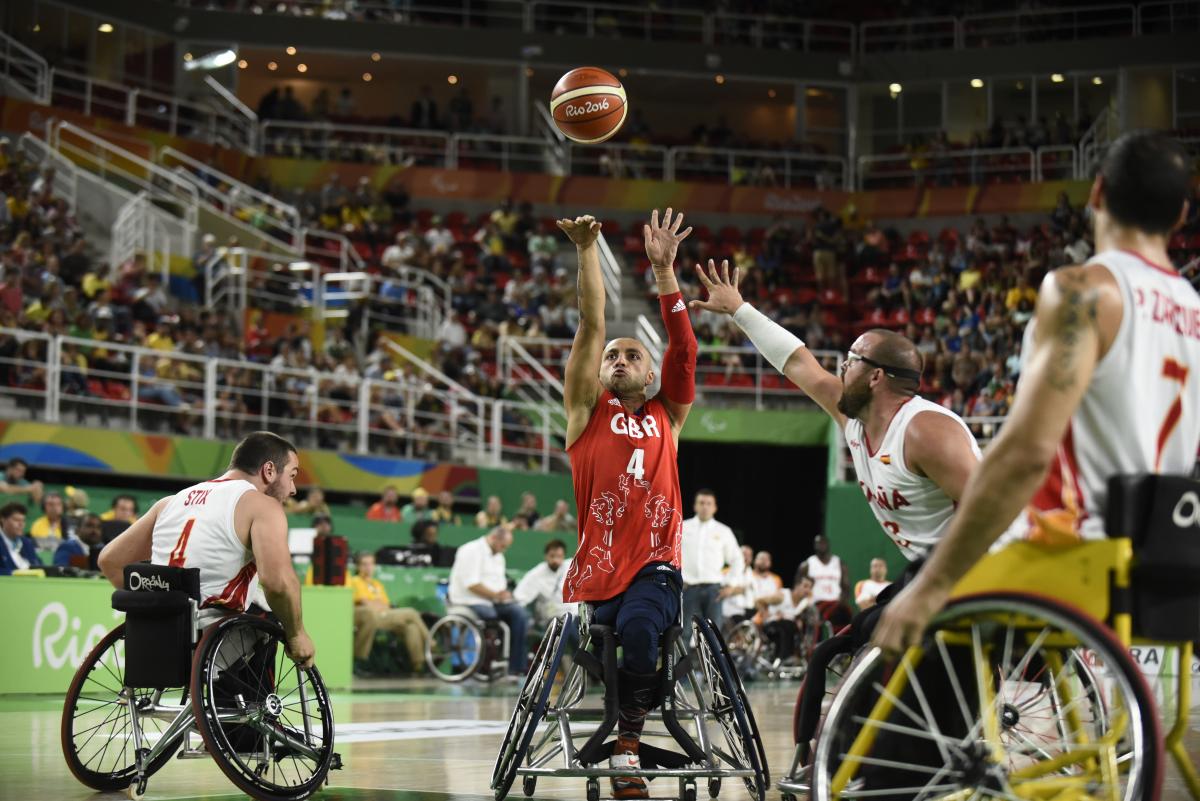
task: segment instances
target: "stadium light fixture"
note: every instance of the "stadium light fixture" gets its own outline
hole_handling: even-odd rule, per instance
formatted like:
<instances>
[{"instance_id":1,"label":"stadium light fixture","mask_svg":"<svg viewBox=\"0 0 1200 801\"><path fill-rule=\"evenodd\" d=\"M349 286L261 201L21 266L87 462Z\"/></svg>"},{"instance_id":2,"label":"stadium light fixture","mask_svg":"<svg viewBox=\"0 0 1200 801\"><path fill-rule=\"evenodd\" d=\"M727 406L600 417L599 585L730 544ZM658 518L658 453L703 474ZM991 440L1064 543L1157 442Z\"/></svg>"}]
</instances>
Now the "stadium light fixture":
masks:
<instances>
[{"instance_id":1,"label":"stadium light fixture","mask_svg":"<svg viewBox=\"0 0 1200 801\"><path fill-rule=\"evenodd\" d=\"M768 97L773 99L777 96L777 92L774 88L770 88L769 90L768 88Z\"/></svg>"},{"instance_id":2,"label":"stadium light fixture","mask_svg":"<svg viewBox=\"0 0 1200 801\"><path fill-rule=\"evenodd\" d=\"M725 76L721 74L717 74L715 77L715 82L719 85L723 85L725 82Z\"/></svg>"},{"instance_id":3,"label":"stadium light fixture","mask_svg":"<svg viewBox=\"0 0 1200 801\"><path fill-rule=\"evenodd\" d=\"M379 62L383 56L378 52L373 52L371 55L371 60L374 62Z\"/></svg>"},{"instance_id":4,"label":"stadium light fixture","mask_svg":"<svg viewBox=\"0 0 1200 801\"><path fill-rule=\"evenodd\" d=\"M364 72L361 79L365 82L370 82L374 76L369 72Z\"/></svg>"},{"instance_id":5,"label":"stadium light fixture","mask_svg":"<svg viewBox=\"0 0 1200 801\"><path fill-rule=\"evenodd\" d=\"M983 80L979 78L973 78L970 82L971 87L977 89L983 88L984 84Z\"/></svg>"},{"instance_id":6,"label":"stadium light fixture","mask_svg":"<svg viewBox=\"0 0 1200 801\"><path fill-rule=\"evenodd\" d=\"M277 70L278 64L274 61L270 61L267 65L268 70L273 71Z\"/></svg>"},{"instance_id":7,"label":"stadium light fixture","mask_svg":"<svg viewBox=\"0 0 1200 801\"><path fill-rule=\"evenodd\" d=\"M1093 76L1092 82L1094 85L1099 86L1103 84L1103 79L1099 76Z\"/></svg>"},{"instance_id":8,"label":"stadium light fixture","mask_svg":"<svg viewBox=\"0 0 1200 801\"><path fill-rule=\"evenodd\" d=\"M1061 83L1065 81L1064 75L1060 73L1055 73L1050 76L1052 83Z\"/></svg>"},{"instance_id":9,"label":"stadium light fixture","mask_svg":"<svg viewBox=\"0 0 1200 801\"><path fill-rule=\"evenodd\" d=\"M458 75L453 74L447 75L447 81L449 85L456 85L459 81Z\"/></svg>"},{"instance_id":10,"label":"stadium light fixture","mask_svg":"<svg viewBox=\"0 0 1200 801\"><path fill-rule=\"evenodd\" d=\"M305 63L301 63L297 65L297 71L301 73L306 73L308 68Z\"/></svg>"},{"instance_id":11,"label":"stadium light fixture","mask_svg":"<svg viewBox=\"0 0 1200 801\"><path fill-rule=\"evenodd\" d=\"M185 52L183 56L184 62L191 62L195 56L190 52Z\"/></svg>"},{"instance_id":12,"label":"stadium light fixture","mask_svg":"<svg viewBox=\"0 0 1200 801\"><path fill-rule=\"evenodd\" d=\"M292 46L288 46L285 51L290 57L296 55L297 51L296 47Z\"/></svg>"},{"instance_id":13,"label":"stadium light fixture","mask_svg":"<svg viewBox=\"0 0 1200 801\"><path fill-rule=\"evenodd\" d=\"M100 24L97 28L98 32L107 34L114 32L114 27L111 23L105 22Z\"/></svg>"},{"instance_id":14,"label":"stadium light fixture","mask_svg":"<svg viewBox=\"0 0 1200 801\"><path fill-rule=\"evenodd\" d=\"M185 62L184 67L186 71L219 69L234 63L237 59L237 54L231 48L218 51L214 51L198 58L187 59L185 53Z\"/></svg>"},{"instance_id":15,"label":"stadium light fixture","mask_svg":"<svg viewBox=\"0 0 1200 801\"><path fill-rule=\"evenodd\" d=\"M894 98L901 93L903 88L901 84L896 82L892 82L894 83L889 84L888 88L890 95Z\"/></svg>"}]
</instances>

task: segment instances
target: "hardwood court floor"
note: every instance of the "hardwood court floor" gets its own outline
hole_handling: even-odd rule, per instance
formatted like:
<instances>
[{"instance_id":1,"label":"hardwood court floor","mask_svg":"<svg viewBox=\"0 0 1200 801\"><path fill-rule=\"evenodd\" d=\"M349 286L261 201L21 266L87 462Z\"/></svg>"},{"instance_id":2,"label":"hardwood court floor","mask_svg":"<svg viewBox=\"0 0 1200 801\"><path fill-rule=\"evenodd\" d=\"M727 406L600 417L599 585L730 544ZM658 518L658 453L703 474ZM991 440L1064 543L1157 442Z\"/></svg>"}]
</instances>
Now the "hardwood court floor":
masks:
<instances>
[{"instance_id":1,"label":"hardwood court floor","mask_svg":"<svg viewBox=\"0 0 1200 801\"><path fill-rule=\"evenodd\" d=\"M333 695L338 732L337 749L345 759L346 769L331 774L331 786L317 797L331 801L492 801L488 786L493 763L518 688L512 685L492 689L474 682L458 688L427 679L395 681L369 680L356 685L356 692ZM124 799L124 794L98 795L76 782L65 766L59 744L60 697L0 697L0 799L40 799L68 801ZM797 684L758 682L748 686L751 703L758 718L773 779L785 770L792 754L791 719ZM218 799L242 797L210 761L172 761L150 780L146 799ZM583 799L583 779L540 780L536 799ZM1193 706L1187 743L1193 761L1200 760L1200 708ZM1187 795L1173 767L1167 769L1163 801L1183 801ZM726 782L720 797L732 801L748 801L749 795L740 782ZM521 801L519 780L509 797ZM778 801L780 793L772 788L767 798Z\"/></svg>"}]
</instances>

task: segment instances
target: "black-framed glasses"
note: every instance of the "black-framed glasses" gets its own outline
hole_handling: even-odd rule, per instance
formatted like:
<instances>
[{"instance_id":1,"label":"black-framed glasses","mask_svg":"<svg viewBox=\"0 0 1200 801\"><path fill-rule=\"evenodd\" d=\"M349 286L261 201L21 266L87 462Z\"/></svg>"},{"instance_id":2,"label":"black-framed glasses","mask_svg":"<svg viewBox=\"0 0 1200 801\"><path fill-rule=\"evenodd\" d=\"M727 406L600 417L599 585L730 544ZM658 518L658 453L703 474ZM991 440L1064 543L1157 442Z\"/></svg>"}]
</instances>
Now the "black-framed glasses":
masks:
<instances>
[{"instance_id":1,"label":"black-framed glasses","mask_svg":"<svg viewBox=\"0 0 1200 801\"><path fill-rule=\"evenodd\" d=\"M840 362L838 376L842 377L854 361L861 361L874 368L882 370L891 377L914 380L919 382L921 377L918 371L907 368L895 367L881 363L854 351L847 351L846 358Z\"/></svg>"}]
</instances>

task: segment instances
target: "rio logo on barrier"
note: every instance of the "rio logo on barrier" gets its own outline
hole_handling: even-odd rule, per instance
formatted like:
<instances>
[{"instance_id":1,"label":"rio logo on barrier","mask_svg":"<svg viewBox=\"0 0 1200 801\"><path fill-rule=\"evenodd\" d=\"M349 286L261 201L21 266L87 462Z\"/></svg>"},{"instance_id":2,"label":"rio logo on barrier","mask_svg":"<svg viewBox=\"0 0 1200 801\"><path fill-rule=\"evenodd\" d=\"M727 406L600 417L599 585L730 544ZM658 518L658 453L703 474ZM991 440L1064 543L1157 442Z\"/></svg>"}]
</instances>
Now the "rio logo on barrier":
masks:
<instances>
[{"instance_id":1,"label":"rio logo on barrier","mask_svg":"<svg viewBox=\"0 0 1200 801\"><path fill-rule=\"evenodd\" d=\"M40 668L44 665L55 671L65 667L76 668L110 629L98 624L91 625L85 632L81 632L83 624L80 618L71 616L63 603L57 601L46 604L38 614L33 629L33 668ZM121 614L114 612L113 617L119 619Z\"/></svg>"}]
</instances>

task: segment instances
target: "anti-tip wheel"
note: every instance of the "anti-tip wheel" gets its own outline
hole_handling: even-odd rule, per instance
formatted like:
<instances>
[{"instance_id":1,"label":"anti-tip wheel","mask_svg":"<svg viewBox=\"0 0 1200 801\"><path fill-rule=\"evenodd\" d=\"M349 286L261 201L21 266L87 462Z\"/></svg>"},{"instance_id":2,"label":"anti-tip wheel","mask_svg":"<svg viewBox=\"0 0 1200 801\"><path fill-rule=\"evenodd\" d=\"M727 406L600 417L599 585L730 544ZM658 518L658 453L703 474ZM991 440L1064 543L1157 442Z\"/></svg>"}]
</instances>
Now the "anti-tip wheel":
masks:
<instances>
[{"instance_id":1,"label":"anti-tip wheel","mask_svg":"<svg viewBox=\"0 0 1200 801\"><path fill-rule=\"evenodd\" d=\"M592 778L587 780L586 795L586 801L599 801L600 793L599 779Z\"/></svg>"},{"instance_id":2,"label":"anti-tip wheel","mask_svg":"<svg viewBox=\"0 0 1200 801\"><path fill-rule=\"evenodd\" d=\"M523 794L527 797L532 797L535 793L537 778L536 776L524 776L522 784L522 788Z\"/></svg>"},{"instance_id":3,"label":"anti-tip wheel","mask_svg":"<svg viewBox=\"0 0 1200 801\"><path fill-rule=\"evenodd\" d=\"M707 788L710 799L716 799L719 795L721 787L721 777L709 777L707 784Z\"/></svg>"}]
</instances>

